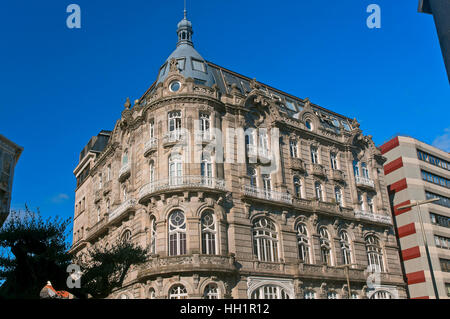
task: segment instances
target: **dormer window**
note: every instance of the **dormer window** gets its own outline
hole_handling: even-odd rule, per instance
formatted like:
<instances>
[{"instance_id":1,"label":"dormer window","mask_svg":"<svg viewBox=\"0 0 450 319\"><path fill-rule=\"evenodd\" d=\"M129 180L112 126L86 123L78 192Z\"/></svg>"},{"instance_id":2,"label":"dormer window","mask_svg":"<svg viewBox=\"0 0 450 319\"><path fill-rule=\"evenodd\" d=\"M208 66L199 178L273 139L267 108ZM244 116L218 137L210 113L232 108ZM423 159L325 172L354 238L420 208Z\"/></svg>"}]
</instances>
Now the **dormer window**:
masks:
<instances>
[{"instance_id":1,"label":"dormer window","mask_svg":"<svg viewBox=\"0 0 450 319\"><path fill-rule=\"evenodd\" d=\"M203 61L192 59L192 66L193 70L204 72L206 72L205 70L205 66Z\"/></svg>"},{"instance_id":2,"label":"dormer window","mask_svg":"<svg viewBox=\"0 0 450 319\"><path fill-rule=\"evenodd\" d=\"M177 59L177 64L178 68L180 71L184 70L185 66L185 58L180 58L182 59Z\"/></svg>"}]
</instances>

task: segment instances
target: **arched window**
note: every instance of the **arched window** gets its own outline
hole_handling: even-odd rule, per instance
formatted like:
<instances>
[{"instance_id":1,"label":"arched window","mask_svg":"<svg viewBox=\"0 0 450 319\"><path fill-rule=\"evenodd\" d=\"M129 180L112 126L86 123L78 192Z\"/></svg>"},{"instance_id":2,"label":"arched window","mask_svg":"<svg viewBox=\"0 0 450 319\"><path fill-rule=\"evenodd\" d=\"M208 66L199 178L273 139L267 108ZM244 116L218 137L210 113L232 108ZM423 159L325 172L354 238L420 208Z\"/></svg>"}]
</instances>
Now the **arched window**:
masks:
<instances>
[{"instance_id":1,"label":"arched window","mask_svg":"<svg viewBox=\"0 0 450 319\"><path fill-rule=\"evenodd\" d=\"M212 254L212 255L216 254L216 225L214 216L211 211L206 211L208 212L203 213L201 220L202 243L202 253L205 254Z\"/></svg>"},{"instance_id":2,"label":"arched window","mask_svg":"<svg viewBox=\"0 0 450 319\"><path fill-rule=\"evenodd\" d=\"M217 284L213 283L206 285L204 292L204 299L220 299L220 291L218 288Z\"/></svg>"},{"instance_id":3,"label":"arched window","mask_svg":"<svg viewBox=\"0 0 450 319\"><path fill-rule=\"evenodd\" d=\"M296 140L290 140L290 153L291 157L296 158L298 158L298 144Z\"/></svg>"},{"instance_id":4,"label":"arched window","mask_svg":"<svg viewBox=\"0 0 450 319\"><path fill-rule=\"evenodd\" d=\"M131 231L129 230L127 230L122 234L121 239L124 241L129 241L131 238Z\"/></svg>"},{"instance_id":5,"label":"arched window","mask_svg":"<svg viewBox=\"0 0 450 319\"><path fill-rule=\"evenodd\" d=\"M125 150L122 157L122 166L124 166L128 164L128 150Z\"/></svg>"},{"instance_id":6,"label":"arched window","mask_svg":"<svg viewBox=\"0 0 450 319\"><path fill-rule=\"evenodd\" d=\"M262 176L264 193L266 198L269 199L270 199L272 195L271 190L272 189L271 182L271 178L270 174L263 174Z\"/></svg>"},{"instance_id":7,"label":"arched window","mask_svg":"<svg viewBox=\"0 0 450 319\"><path fill-rule=\"evenodd\" d=\"M340 234L340 241L342 256L343 260L343 264L350 264L352 263L351 254L351 249L349 237L347 232L345 231L341 231Z\"/></svg>"},{"instance_id":8,"label":"arched window","mask_svg":"<svg viewBox=\"0 0 450 319\"><path fill-rule=\"evenodd\" d=\"M383 260L382 249L379 240L376 236L372 235L368 235L365 240L368 259L368 264L372 271L375 271L384 272L384 264Z\"/></svg>"},{"instance_id":9,"label":"arched window","mask_svg":"<svg viewBox=\"0 0 450 319\"><path fill-rule=\"evenodd\" d=\"M268 154L269 150L269 141L267 129L263 128L260 128L259 131L259 142L260 154Z\"/></svg>"},{"instance_id":10,"label":"arched window","mask_svg":"<svg viewBox=\"0 0 450 319\"><path fill-rule=\"evenodd\" d=\"M318 151L317 147L313 146L312 145L310 150L311 152L311 159L313 164L319 164L319 160Z\"/></svg>"},{"instance_id":11,"label":"arched window","mask_svg":"<svg viewBox=\"0 0 450 319\"><path fill-rule=\"evenodd\" d=\"M210 115L205 113L200 113L200 129L202 138L208 140L210 137Z\"/></svg>"},{"instance_id":12,"label":"arched window","mask_svg":"<svg viewBox=\"0 0 450 319\"><path fill-rule=\"evenodd\" d=\"M156 245L157 235L156 222L155 218L151 218L150 223L151 234L150 243L150 251L152 254L156 254Z\"/></svg>"},{"instance_id":13,"label":"arched window","mask_svg":"<svg viewBox=\"0 0 450 319\"><path fill-rule=\"evenodd\" d=\"M250 184L251 186L256 188L257 186L257 172L255 168L251 166L248 169L248 175L250 178Z\"/></svg>"},{"instance_id":14,"label":"arched window","mask_svg":"<svg viewBox=\"0 0 450 319\"><path fill-rule=\"evenodd\" d=\"M336 186L335 189L335 199L337 204L339 204L339 206L343 206L343 198L341 188L338 186Z\"/></svg>"},{"instance_id":15,"label":"arched window","mask_svg":"<svg viewBox=\"0 0 450 319\"><path fill-rule=\"evenodd\" d=\"M392 295L389 292L385 291L377 291L369 298L372 299L392 299Z\"/></svg>"},{"instance_id":16,"label":"arched window","mask_svg":"<svg viewBox=\"0 0 450 319\"><path fill-rule=\"evenodd\" d=\"M150 183L154 182L155 180L155 167L153 159L152 161L150 161L149 167L150 179Z\"/></svg>"},{"instance_id":17,"label":"arched window","mask_svg":"<svg viewBox=\"0 0 450 319\"><path fill-rule=\"evenodd\" d=\"M261 217L256 219L253 223L253 231L254 253L258 259L258 260L263 261L275 262L278 261L278 237L275 225L269 218Z\"/></svg>"},{"instance_id":18,"label":"arched window","mask_svg":"<svg viewBox=\"0 0 450 319\"><path fill-rule=\"evenodd\" d=\"M102 173L99 173L99 177L98 178L99 182L98 187L99 190L102 189L103 185L103 178Z\"/></svg>"},{"instance_id":19,"label":"arched window","mask_svg":"<svg viewBox=\"0 0 450 319\"><path fill-rule=\"evenodd\" d=\"M155 128L154 124L154 120L151 120L149 123L149 137L151 141L155 136L154 131L155 131L154 128Z\"/></svg>"},{"instance_id":20,"label":"arched window","mask_svg":"<svg viewBox=\"0 0 450 319\"><path fill-rule=\"evenodd\" d=\"M358 202L359 205L362 211L363 209L363 212L365 208L364 204L364 200L363 196L361 192L357 192Z\"/></svg>"},{"instance_id":21,"label":"arched window","mask_svg":"<svg viewBox=\"0 0 450 319\"><path fill-rule=\"evenodd\" d=\"M338 168L337 156L336 153L332 153L334 152L330 153L330 157L331 167L332 169L337 170Z\"/></svg>"},{"instance_id":22,"label":"arched window","mask_svg":"<svg viewBox=\"0 0 450 319\"><path fill-rule=\"evenodd\" d=\"M170 140L174 141L179 139L181 135L181 111L173 111L168 113L168 118L169 138Z\"/></svg>"},{"instance_id":23,"label":"arched window","mask_svg":"<svg viewBox=\"0 0 450 319\"><path fill-rule=\"evenodd\" d=\"M306 291L304 293L304 299L316 299L316 293L314 291L310 290Z\"/></svg>"},{"instance_id":24,"label":"arched window","mask_svg":"<svg viewBox=\"0 0 450 319\"><path fill-rule=\"evenodd\" d=\"M367 204L369 212L373 213L375 212L374 203L374 199L372 195L367 195Z\"/></svg>"},{"instance_id":25,"label":"arched window","mask_svg":"<svg viewBox=\"0 0 450 319\"><path fill-rule=\"evenodd\" d=\"M169 292L169 299L187 299L187 297L188 297L186 288L182 285L176 285L172 287Z\"/></svg>"},{"instance_id":26,"label":"arched window","mask_svg":"<svg viewBox=\"0 0 450 319\"><path fill-rule=\"evenodd\" d=\"M322 201L324 200L323 197L322 184L321 186L320 182L315 182L315 193L316 199L320 200L318 201Z\"/></svg>"},{"instance_id":27,"label":"arched window","mask_svg":"<svg viewBox=\"0 0 450 319\"><path fill-rule=\"evenodd\" d=\"M335 292L328 292L327 295L327 299L338 299L337 293Z\"/></svg>"},{"instance_id":28,"label":"arched window","mask_svg":"<svg viewBox=\"0 0 450 319\"><path fill-rule=\"evenodd\" d=\"M149 299L156 299L156 293L154 288L150 288L149 290L149 294L147 295L149 295Z\"/></svg>"},{"instance_id":29,"label":"arched window","mask_svg":"<svg viewBox=\"0 0 450 319\"><path fill-rule=\"evenodd\" d=\"M286 293L285 289L279 286L273 285L264 285L254 290L251 295L251 299L289 299L289 295Z\"/></svg>"},{"instance_id":30,"label":"arched window","mask_svg":"<svg viewBox=\"0 0 450 319\"><path fill-rule=\"evenodd\" d=\"M325 227L321 227L319 230L320 240L321 256L321 260L323 264L328 264L326 265L332 266L331 246L330 237L328 231Z\"/></svg>"},{"instance_id":31,"label":"arched window","mask_svg":"<svg viewBox=\"0 0 450 319\"><path fill-rule=\"evenodd\" d=\"M182 174L183 176L182 167L182 159L180 154L173 154L169 159L169 181L170 185L180 185L182 182Z\"/></svg>"},{"instance_id":32,"label":"arched window","mask_svg":"<svg viewBox=\"0 0 450 319\"><path fill-rule=\"evenodd\" d=\"M310 263L310 257L309 259L310 254L309 241L308 233L305 224L299 223L297 226L297 238L298 246L299 258L301 262L306 263Z\"/></svg>"},{"instance_id":33,"label":"arched window","mask_svg":"<svg viewBox=\"0 0 450 319\"><path fill-rule=\"evenodd\" d=\"M359 166L359 162L356 160L353 161L353 165L354 173L355 177L359 177L360 175Z\"/></svg>"},{"instance_id":34,"label":"arched window","mask_svg":"<svg viewBox=\"0 0 450 319\"><path fill-rule=\"evenodd\" d=\"M181 255L186 254L186 222L184 212L180 210L174 210L169 216L169 256Z\"/></svg>"},{"instance_id":35,"label":"arched window","mask_svg":"<svg viewBox=\"0 0 450 319\"><path fill-rule=\"evenodd\" d=\"M295 177L293 178L294 190L295 196L298 198L302 198L302 186L301 179L299 177Z\"/></svg>"},{"instance_id":36,"label":"arched window","mask_svg":"<svg viewBox=\"0 0 450 319\"><path fill-rule=\"evenodd\" d=\"M367 164L364 162L362 162L361 165L362 176L365 178L369 179L369 171L367 167Z\"/></svg>"},{"instance_id":37,"label":"arched window","mask_svg":"<svg viewBox=\"0 0 450 319\"><path fill-rule=\"evenodd\" d=\"M203 183L208 185L212 183L212 166L211 155L207 152L203 151L202 153L201 166L201 174L203 181Z\"/></svg>"}]
</instances>

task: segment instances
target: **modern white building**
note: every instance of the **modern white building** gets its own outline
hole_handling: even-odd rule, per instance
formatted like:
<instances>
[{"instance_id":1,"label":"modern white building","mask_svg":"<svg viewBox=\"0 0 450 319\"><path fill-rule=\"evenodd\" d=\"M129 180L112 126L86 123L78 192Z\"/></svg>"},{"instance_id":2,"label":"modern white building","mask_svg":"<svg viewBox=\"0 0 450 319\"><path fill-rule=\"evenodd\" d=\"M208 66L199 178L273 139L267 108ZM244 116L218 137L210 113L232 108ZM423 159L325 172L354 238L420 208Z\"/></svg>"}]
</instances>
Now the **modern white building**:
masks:
<instances>
[{"instance_id":1,"label":"modern white building","mask_svg":"<svg viewBox=\"0 0 450 319\"><path fill-rule=\"evenodd\" d=\"M450 157L449 153L410 137L397 136L380 147L383 154L388 160L384 167L384 171L390 194L401 251L403 267L407 278L409 294L411 298L433 298L448 299L450 295ZM415 202L427 200L437 197L438 201L420 206L404 209L400 208ZM427 254L419 214L421 214L431 263L431 268Z\"/></svg>"}]
</instances>

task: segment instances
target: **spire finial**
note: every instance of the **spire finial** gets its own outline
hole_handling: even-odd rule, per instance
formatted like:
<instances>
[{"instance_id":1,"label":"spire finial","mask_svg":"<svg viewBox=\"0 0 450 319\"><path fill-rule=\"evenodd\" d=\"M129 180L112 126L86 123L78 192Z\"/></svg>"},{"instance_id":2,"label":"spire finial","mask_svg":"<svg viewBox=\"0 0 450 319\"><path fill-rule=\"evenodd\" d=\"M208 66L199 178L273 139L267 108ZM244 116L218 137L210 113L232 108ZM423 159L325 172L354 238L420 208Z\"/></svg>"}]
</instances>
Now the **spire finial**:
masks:
<instances>
[{"instance_id":1,"label":"spire finial","mask_svg":"<svg viewBox=\"0 0 450 319\"><path fill-rule=\"evenodd\" d=\"M184 0L184 19L188 18L187 17L186 2L186 0Z\"/></svg>"}]
</instances>

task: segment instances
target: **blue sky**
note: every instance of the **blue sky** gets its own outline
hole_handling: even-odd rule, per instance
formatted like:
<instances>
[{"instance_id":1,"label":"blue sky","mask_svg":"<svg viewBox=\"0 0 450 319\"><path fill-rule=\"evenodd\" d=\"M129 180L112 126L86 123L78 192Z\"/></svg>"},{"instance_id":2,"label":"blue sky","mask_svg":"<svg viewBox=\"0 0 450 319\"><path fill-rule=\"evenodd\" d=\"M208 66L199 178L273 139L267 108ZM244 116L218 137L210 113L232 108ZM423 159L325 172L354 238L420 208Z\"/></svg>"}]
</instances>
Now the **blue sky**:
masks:
<instances>
[{"instance_id":1,"label":"blue sky","mask_svg":"<svg viewBox=\"0 0 450 319\"><path fill-rule=\"evenodd\" d=\"M188 0L188 18L193 22L195 47L205 59L302 98L309 97L312 102L347 116L358 119L365 134L373 136L375 143L379 145L397 133L410 135L430 144L434 142L442 148L450 147L450 129L449 112L450 90L432 16L417 13L417 0L345 0L246 1L228 0ZM103 129L112 129L121 112L127 95L132 100L139 98L156 78L159 67L176 47L176 25L182 17L183 0L152 1L148 0L110 1L96 0L10 1L0 3L0 133L25 148L16 168L12 205L13 209L23 208L25 202L33 209L39 207L44 216L56 215L73 217L75 179L72 173L81 150L91 137ZM66 28L66 7L73 2L81 6L82 28L78 30ZM366 7L373 2L381 6L381 29L368 29Z\"/></svg>"}]
</instances>

